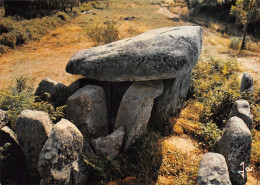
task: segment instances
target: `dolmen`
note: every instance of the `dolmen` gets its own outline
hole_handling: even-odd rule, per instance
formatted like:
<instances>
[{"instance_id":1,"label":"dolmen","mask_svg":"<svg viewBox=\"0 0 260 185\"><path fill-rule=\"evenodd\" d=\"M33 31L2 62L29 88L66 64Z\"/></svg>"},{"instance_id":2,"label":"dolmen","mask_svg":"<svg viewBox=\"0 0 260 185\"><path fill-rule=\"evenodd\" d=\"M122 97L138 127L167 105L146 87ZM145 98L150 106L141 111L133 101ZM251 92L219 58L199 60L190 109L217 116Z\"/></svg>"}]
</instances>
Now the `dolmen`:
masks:
<instances>
[{"instance_id":1,"label":"dolmen","mask_svg":"<svg viewBox=\"0 0 260 185\"><path fill-rule=\"evenodd\" d=\"M151 119L151 115L157 116L151 120L156 120L156 124L164 122L168 122L169 118L177 113L181 108L189 88L192 68L196 65L202 46L202 28L198 26L184 26L180 27L171 27L161 28L149 31L134 37L121 40L108 44L79 51L71 57L66 67L66 71L72 74L85 76L69 85L61 88L66 90L66 93L55 93L62 94L62 100L67 92L67 119L77 126L85 140L89 140L94 152L110 156L114 156L120 151L127 151L147 130L148 123ZM59 92L57 84L48 79L48 85L54 88L53 92ZM39 96L44 95L44 91L37 90ZM45 89L45 87L39 87L47 83L40 83L38 88ZM53 95L47 92L52 97Z\"/></svg>"},{"instance_id":2,"label":"dolmen","mask_svg":"<svg viewBox=\"0 0 260 185\"><path fill-rule=\"evenodd\" d=\"M108 44L79 51L71 57L66 67L66 72L77 75L83 75L85 79L84 89L77 90L68 101L68 107L70 118L78 128L82 130L85 137L93 136L98 137L105 137L108 129L110 133L122 126L125 130L123 146L125 152L145 132L153 109L156 115L158 120L167 122L170 117L180 110L185 99L190 84L191 70L196 65L202 46L202 28L198 26L183 26L181 27L169 27L152 30L131 38L121 40ZM74 89L78 82L78 87L82 86L78 81L71 85ZM84 115L81 120L80 115ZM102 87L104 91L99 88Z\"/></svg>"}]
</instances>

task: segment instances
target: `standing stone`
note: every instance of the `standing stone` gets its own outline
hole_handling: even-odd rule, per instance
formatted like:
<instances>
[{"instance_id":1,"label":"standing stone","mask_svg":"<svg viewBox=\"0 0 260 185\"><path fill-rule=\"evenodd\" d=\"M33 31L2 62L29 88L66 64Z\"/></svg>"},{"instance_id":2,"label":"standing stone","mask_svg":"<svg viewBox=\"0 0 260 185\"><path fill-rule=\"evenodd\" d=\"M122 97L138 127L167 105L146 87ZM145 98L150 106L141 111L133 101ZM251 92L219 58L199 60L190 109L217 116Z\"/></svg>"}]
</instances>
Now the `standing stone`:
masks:
<instances>
[{"instance_id":1,"label":"standing stone","mask_svg":"<svg viewBox=\"0 0 260 185\"><path fill-rule=\"evenodd\" d=\"M198 185L214 184L215 185L231 185L230 178L229 179L228 169L224 156L220 154L214 153L206 153L202 158L200 162L199 173L198 171L197 181Z\"/></svg>"},{"instance_id":2,"label":"standing stone","mask_svg":"<svg viewBox=\"0 0 260 185\"><path fill-rule=\"evenodd\" d=\"M243 167L241 165L242 162L244 162L244 168L249 167L250 162L251 144L251 135L250 131L247 126L242 119L241 119L237 117L231 117L227 123L222 135L221 139L216 143L214 147L218 153L222 154L225 158L228 166L229 174L232 184L240 185L244 185L247 181L247 173L245 170L245 174L244 178L237 172L243 170Z\"/></svg>"},{"instance_id":3,"label":"standing stone","mask_svg":"<svg viewBox=\"0 0 260 185\"><path fill-rule=\"evenodd\" d=\"M26 110L25 110L21 112L21 113L16 124L16 130L18 138L19 143L23 151L26 156L27 160L31 164L33 168L37 170L38 166L38 162L39 154L44 144L47 140L52 128L52 123L47 113L45 113L40 111Z\"/></svg>"},{"instance_id":4,"label":"standing stone","mask_svg":"<svg viewBox=\"0 0 260 185\"><path fill-rule=\"evenodd\" d=\"M93 140L92 143L94 147L96 153L100 155L100 154L105 155L112 157L116 156L119 152L122 144L125 133L124 128L122 127L120 127L111 134L105 137L100 137L98 138Z\"/></svg>"},{"instance_id":5,"label":"standing stone","mask_svg":"<svg viewBox=\"0 0 260 185\"><path fill-rule=\"evenodd\" d=\"M249 73L245 72L243 75L242 79L241 80L240 92L243 92L247 90L250 92L253 92L254 88L254 85L253 78Z\"/></svg>"},{"instance_id":6,"label":"standing stone","mask_svg":"<svg viewBox=\"0 0 260 185\"><path fill-rule=\"evenodd\" d=\"M0 108L0 126L3 125L7 124L9 120L8 117L7 111L1 110Z\"/></svg>"},{"instance_id":7,"label":"standing stone","mask_svg":"<svg viewBox=\"0 0 260 185\"><path fill-rule=\"evenodd\" d=\"M96 138L102 136L106 136L108 133L107 112L106 101L105 93L103 88L98 86L88 85L76 91L72 96L70 96L67 102L68 119L72 121L78 128L82 133L85 138L92 137Z\"/></svg>"},{"instance_id":8,"label":"standing stone","mask_svg":"<svg viewBox=\"0 0 260 185\"><path fill-rule=\"evenodd\" d=\"M65 104L69 92L68 87L51 79L48 78L41 81L37 89L36 90L35 95L46 101L54 102L55 104L60 105L64 103Z\"/></svg>"},{"instance_id":9,"label":"standing stone","mask_svg":"<svg viewBox=\"0 0 260 185\"><path fill-rule=\"evenodd\" d=\"M124 95L118 110L115 127L117 128L121 126L125 128L126 134L125 132L124 145L124 151L127 151L131 145L133 145L137 139L138 139L145 133L147 129L147 125L151 115L151 111L153 106L153 100L161 94L163 90L163 85L162 81L150 81L146 82L136 82L131 85L128 89Z\"/></svg>"},{"instance_id":10,"label":"standing stone","mask_svg":"<svg viewBox=\"0 0 260 185\"><path fill-rule=\"evenodd\" d=\"M242 100L237 100L233 105L233 106L229 115L229 119L230 118L234 116L241 118L246 124L249 129L251 130L253 125L253 121L251 112L250 111L250 107L249 103L245 100L244 100L240 99Z\"/></svg>"},{"instance_id":11,"label":"standing stone","mask_svg":"<svg viewBox=\"0 0 260 185\"><path fill-rule=\"evenodd\" d=\"M171 79L182 76L190 72L197 62L202 46L202 28L198 26L182 26L180 27L166 27L148 31L135 37L124 39L108 44L79 51L79 52L72 56L66 67L66 71L72 74L81 74L89 79L93 79L103 81L117 82L122 81L145 81L165 79Z\"/></svg>"},{"instance_id":12,"label":"standing stone","mask_svg":"<svg viewBox=\"0 0 260 185\"><path fill-rule=\"evenodd\" d=\"M191 75L191 71L189 73L183 76L173 79L169 79L164 81L164 89L162 95L158 97L157 104L155 105L156 109L156 113L154 114L158 115L158 122L168 122L169 118L172 116L176 115L181 109L186 98L186 96L190 86Z\"/></svg>"},{"instance_id":13,"label":"standing stone","mask_svg":"<svg viewBox=\"0 0 260 185\"><path fill-rule=\"evenodd\" d=\"M41 177L41 185L64 185L62 184L74 185L72 184L78 185L85 184L86 177L83 173L82 163L81 158L83 146L83 137L81 133L76 126L67 120L63 119L56 124L53 128L47 141L43 147L41 152L39 156L39 161L38 166Z\"/></svg>"}]
</instances>

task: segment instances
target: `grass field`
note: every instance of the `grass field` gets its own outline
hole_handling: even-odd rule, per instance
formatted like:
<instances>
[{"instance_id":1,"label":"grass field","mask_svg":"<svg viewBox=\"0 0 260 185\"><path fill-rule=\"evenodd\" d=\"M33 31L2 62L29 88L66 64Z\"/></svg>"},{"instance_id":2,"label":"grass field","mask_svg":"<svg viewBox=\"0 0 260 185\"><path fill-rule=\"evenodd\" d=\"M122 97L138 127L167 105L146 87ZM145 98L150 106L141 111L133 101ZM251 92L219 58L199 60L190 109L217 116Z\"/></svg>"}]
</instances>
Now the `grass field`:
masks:
<instances>
[{"instance_id":1,"label":"grass field","mask_svg":"<svg viewBox=\"0 0 260 185\"><path fill-rule=\"evenodd\" d=\"M105 21L114 21L119 32L119 39L131 37L152 29L162 27L186 25L191 25L192 23L185 21L174 21L158 11L160 7L157 5L152 5L151 2L160 2L156 0L151 1L123 0L111 0L108 9L103 3L98 6L104 9L94 9L92 13L80 15L68 23L55 29L49 34L43 37L41 40L23 45L0 56L0 90L4 91L11 85L15 84L16 78L20 76L26 77L31 85L36 88L40 81L47 77L67 85L76 80L79 76L71 75L65 72L65 67L71 56L76 52L82 49L93 47L94 43L87 35L88 30L98 26L102 26ZM161 142L162 163L159 172L158 180L153 184L196 184L196 175L200 160L203 153L207 152L207 149L201 141L193 137L198 131L199 118L203 109L203 105L195 100L186 103L179 117L174 120L173 135L162 139ZM258 48L260 43L253 43L256 49L244 51L240 54L235 50L229 47L230 44L229 35L223 35L215 30L219 26L213 23L210 28L203 28L204 32L203 37L203 49L201 55L202 58L211 55L225 58L230 57L235 57L239 65L238 76L240 80L242 73L246 71L251 73L255 80L255 89L260 89L260 54ZM260 156L259 141L260 132L255 129L253 139L253 145L254 149L253 164L258 160L257 156ZM248 185L257 185L260 179L257 169L254 165L255 171L249 174ZM136 17L130 21L123 20L127 17L131 17Z\"/></svg>"}]
</instances>

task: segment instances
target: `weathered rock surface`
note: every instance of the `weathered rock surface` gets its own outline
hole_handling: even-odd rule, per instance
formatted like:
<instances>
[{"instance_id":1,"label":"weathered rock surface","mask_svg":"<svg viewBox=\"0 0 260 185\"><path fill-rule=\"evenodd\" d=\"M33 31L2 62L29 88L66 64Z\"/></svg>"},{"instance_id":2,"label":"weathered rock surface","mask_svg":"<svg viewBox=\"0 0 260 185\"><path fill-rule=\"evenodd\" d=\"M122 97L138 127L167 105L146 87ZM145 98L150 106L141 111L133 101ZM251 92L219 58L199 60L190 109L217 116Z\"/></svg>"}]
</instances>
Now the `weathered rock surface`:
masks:
<instances>
[{"instance_id":1,"label":"weathered rock surface","mask_svg":"<svg viewBox=\"0 0 260 185\"><path fill-rule=\"evenodd\" d=\"M48 185L77 184L75 185L85 184L86 176L87 175L83 175L84 168L82 167L82 163L81 158L83 146L83 137L81 133L76 126L67 120L63 119L56 124L53 128L47 141L43 147L41 152L39 156L39 161L38 166L41 177L41 185Z\"/></svg>"},{"instance_id":2,"label":"weathered rock surface","mask_svg":"<svg viewBox=\"0 0 260 185\"><path fill-rule=\"evenodd\" d=\"M198 185L214 185L231 185L227 165L224 156L220 154L214 153L206 153L202 158L200 162L199 173L198 171L197 181Z\"/></svg>"},{"instance_id":3,"label":"weathered rock surface","mask_svg":"<svg viewBox=\"0 0 260 185\"><path fill-rule=\"evenodd\" d=\"M33 167L33 168L37 170L38 164L38 160L39 154L44 144L47 140L49 135L52 128L52 123L47 113L46 113L39 111L25 110L21 112L21 113L16 124L16 130L19 143L26 157L29 162Z\"/></svg>"},{"instance_id":4,"label":"weathered rock surface","mask_svg":"<svg viewBox=\"0 0 260 185\"><path fill-rule=\"evenodd\" d=\"M7 111L1 110L0 108L0 125L5 124L9 123L8 122L8 118Z\"/></svg>"},{"instance_id":5,"label":"weathered rock surface","mask_svg":"<svg viewBox=\"0 0 260 185\"><path fill-rule=\"evenodd\" d=\"M242 79L241 80L240 92L243 92L247 90L251 92L254 90L254 85L253 78L249 73L245 72L243 75Z\"/></svg>"},{"instance_id":6,"label":"weathered rock surface","mask_svg":"<svg viewBox=\"0 0 260 185\"><path fill-rule=\"evenodd\" d=\"M85 138L92 137L96 138L102 136L106 136L108 133L107 112L106 101L104 90L104 88L92 85L88 85L76 91L72 96L68 97L67 106L68 119L72 121L78 128L82 133Z\"/></svg>"},{"instance_id":7,"label":"weathered rock surface","mask_svg":"<svg viewBox=\"0 0 260 185\"><path fill-rule=\"evenodd\" d=\"M40 97L41 98L46 101L54 102L59 105L66 102L66 100L68 96L69 91L67 86L66 86L51 79L48 78L41 81L37 89L36 90L35 95Z\"/></svg>"},{"instance_id":8,"label":"weathered rock surface","mask_svg":"<svg viewBox=\"0 0 260 185\"><path fill-rule=\"evenodd\" d=\"M135 37L114 42L109 44L80 51L73 56L72 57L66 67L66 71L72 74L80 74L90 79L94 79L102 81L110 81L114 82L119 81L143 81L163 79L170 79L182 76L190 72L197 62L202 46L202 28L198 26L184 26L180 27L169 27L152 30Z\"/></svg>"},{"instance_id":9,"label":"weathered rock surface","mask_svg":"<svg viewBox=\"0 0 260 185\"><path fill-rule=\"evenodd\" d=\"M241 165L242 162L244 162L245 168L249 166L250 162L251 142L251 135L250 131L247 126L242 119L241 119L237 117L231 117L227 123L222 135L218 142L216 142L214 147L216 151L217 152L221 154L225 157L228 167L230 178L232 184L241 185L246 183L247 181L247 173L245 170L245 174L244 179L238 172L238 171L242 171L243 167Z\"/></svg>"},{"instance_id":10,"label":"weathered rock surface","mask_svg":"<svg viewBox=\"0 0 260 185\"><path fill-rule=\"evenodd\" d=\"M118 110L115 127L117 128L123 126L126 131L124 141L124 150L127 151L130 146L135 143L135 141L139 138L145 133L147 129L147 125L151 115L151 111L153 106L153 100L160 95L163 91L163 85L162 81L150 81L146 82L136 82L131 85L128 89L124 95Z\"/></svg>"},{"instance_id":11,"label":"weathered rock surface","mask_svg":"<svg viewBox=\"0 0 260 185\"><path fill-rule=\"evenodd\" d=\"M173 79L169 79L164 81L164 89L162 95L158 97L157 104L155 105L156 109L156 113L154 113L160 117L158 118L154 118L159 120L159 122L166 121L168 121L170 117L176 115L181 109L185 100L188 91L190 86L191 75L191 71L189 73L183 76Z\"/></svg>"},{"instance_id":12,"label":"weathered rock surface","mask_svg":"<svg viewBox=\"0 0 260 185\"><path fill-rule=\"evenodd\" d=\"M250 111L250 107L249 103L245 100L244 100L240 99L242 100L237 100L233 105L233 106L229 115L229 119L230 118L234 116L236 116L240 118L246 123L247 127L251 130L253 125L253 120L252 116L253 117Z\"/></svg>"},{"instance_id":13,"label":"weathered rock surface","mask_svg":"<svg viewBox=\"0 0 260 185\"><path fill-rule=\"evenodd\" d=\"M112 157L116 156L119 152L122 144L125 133L125 132L123 127L120 127L111 134L105 137L100 137L91 141L94 147L96 154L100 155L101 154L106 155Z\"/></svg>"}]
</instances>

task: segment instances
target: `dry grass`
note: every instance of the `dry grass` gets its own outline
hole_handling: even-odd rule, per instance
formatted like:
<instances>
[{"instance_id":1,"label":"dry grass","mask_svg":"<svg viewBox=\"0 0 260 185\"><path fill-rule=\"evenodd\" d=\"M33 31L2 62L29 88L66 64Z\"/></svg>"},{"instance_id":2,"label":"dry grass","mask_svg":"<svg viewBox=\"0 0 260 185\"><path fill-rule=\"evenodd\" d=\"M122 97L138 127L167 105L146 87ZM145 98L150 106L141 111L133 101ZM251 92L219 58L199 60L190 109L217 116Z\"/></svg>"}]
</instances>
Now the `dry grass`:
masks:
<instances>
[{"instance_id":1,"label":"dry grass","mask_svg":"<svg viewBox=\"0 0 260 185\"><path fill-rule=\"evenodd\" d=\"M156 184L160 185L181 184L196 184L196 178L200 160L202 158L203 152L197 148L199 148L196 140L193 139L186 135L180 136L172 136L165 139L162 146L162 150L163 158L161 167L160 167L158 179Z\"/></svg>"}]
</instances>

